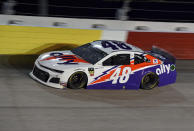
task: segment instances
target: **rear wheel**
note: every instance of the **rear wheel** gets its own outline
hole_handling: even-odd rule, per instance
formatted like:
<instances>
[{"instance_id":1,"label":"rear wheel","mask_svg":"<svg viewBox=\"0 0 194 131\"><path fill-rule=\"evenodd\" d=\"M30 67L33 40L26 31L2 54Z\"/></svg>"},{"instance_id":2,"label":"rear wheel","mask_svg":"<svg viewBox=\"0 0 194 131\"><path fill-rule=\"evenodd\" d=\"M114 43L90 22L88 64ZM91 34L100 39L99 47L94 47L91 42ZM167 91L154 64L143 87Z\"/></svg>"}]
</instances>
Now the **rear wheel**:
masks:
<instances>
[{"instance_id":1,"label":"rear wheel","mask_svg":"<svg viewBox=\"0 0 194 131\"><path fill-rule=\"evenodd\" d=\"M141 89L149 90L152 89L158 85L158 81L159 79L157 75L155 73L151 72L149 73L148 73L142 78L141 85Z\"/></svg>"},{"instance_id":2,"label":"rear wheel","mask_svg":"<svg viewBox=\"0 0 194 131\"><path fill-rule=\"evenodd\" d=\"M69 88L74 89L78 89L85 88L87 85L88 80L87 76L84 72L80 71L78 72L76 72L71 75L68 81L67 86Z\"/></svg>"}]
</instances>

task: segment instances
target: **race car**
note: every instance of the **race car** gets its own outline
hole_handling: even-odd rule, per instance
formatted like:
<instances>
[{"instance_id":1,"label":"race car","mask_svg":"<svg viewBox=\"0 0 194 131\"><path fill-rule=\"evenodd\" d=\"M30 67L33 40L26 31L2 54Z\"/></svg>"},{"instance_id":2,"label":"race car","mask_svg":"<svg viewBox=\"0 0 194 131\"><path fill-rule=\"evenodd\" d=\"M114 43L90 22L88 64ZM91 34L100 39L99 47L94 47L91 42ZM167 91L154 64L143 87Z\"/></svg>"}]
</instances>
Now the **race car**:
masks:
<instances>
[{"instance_id":1,"label":"race car","mask_svg":"<svg viewBox=\"0 0 194 131\"><path fill-rule=\"evenodd\" d=\"M130 44L121 41L109 40L97 40L90 43L85 44L76 48L72 50L62 51L56 51L50 52L40 55L36 61L33 69L30 75L31 77L39 82L48 86L62 89L66 88L77 89L143 89L152 89L157 86L159 87L177 82L176 81L175 57L170 54L162 49L153 46L151 51L144 51L141 49Z\"/></svg>"}]
</instances>

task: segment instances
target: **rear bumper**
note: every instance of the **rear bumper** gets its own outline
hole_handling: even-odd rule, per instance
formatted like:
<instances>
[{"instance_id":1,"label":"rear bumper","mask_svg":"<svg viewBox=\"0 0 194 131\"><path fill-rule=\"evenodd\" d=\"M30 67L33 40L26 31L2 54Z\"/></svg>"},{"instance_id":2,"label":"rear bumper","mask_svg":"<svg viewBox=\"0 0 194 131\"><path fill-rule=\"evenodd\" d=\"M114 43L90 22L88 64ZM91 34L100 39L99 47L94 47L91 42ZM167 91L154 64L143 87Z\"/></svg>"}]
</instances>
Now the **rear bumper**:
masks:
<instances>
[{"instance_id":1,"label":"rear bumper","mask_svg":"<svg viewBox=\"0 0 194 131\"><path fill-rule=\"evenodd\" d=\"M166 64L171 66L170 72L169 70L169 73L165 72L166 73L161 73L161 75L159 75L159 81L160 79L159 84L158 86L163 86L175 83L176 82L177 74L175 67L175 65L173 64ZM174 69L172 69L172 66L174 66ZM165 71L164 69L163 72Z\"/></svg>"}]
</instances>

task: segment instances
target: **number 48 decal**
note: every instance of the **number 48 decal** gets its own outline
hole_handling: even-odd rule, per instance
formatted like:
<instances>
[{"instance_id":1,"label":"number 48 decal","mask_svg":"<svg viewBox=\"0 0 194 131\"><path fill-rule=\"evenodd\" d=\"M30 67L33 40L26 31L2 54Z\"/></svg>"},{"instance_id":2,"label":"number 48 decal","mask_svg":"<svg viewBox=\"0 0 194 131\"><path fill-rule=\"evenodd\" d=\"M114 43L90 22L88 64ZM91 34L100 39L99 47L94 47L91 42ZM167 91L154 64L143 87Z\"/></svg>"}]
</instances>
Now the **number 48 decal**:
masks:
<instances>
[{"instance_id":1,"label":"number 48 decal","mask_svg":"<svg viewBox=\"0 0 194 131\"><path fill-rule=\"evenodd\" d=\"M127 50L131 50L131 47L123 43L116 43L112 42L114 43L107 42L103 42L101 43L104 49L105 48L111 48L113 50L123 49Z\"/></svg>"},{"instance_id":2,"label":"number 48 decal","mask_svg":"<svg viewBox=\"0 0 194 131\"><path fill-rule=\"evenodd\" d=\"M120 77L119 75L121 71L121 68L117 68L115 72L111 75L110 80L114 80L112 82L112 84L117 84L119 78L119 83L126 83L128 80L131 72L131 68L129 67L125 67L122 72L122 74Z\"/></svg>"}]
</instances>

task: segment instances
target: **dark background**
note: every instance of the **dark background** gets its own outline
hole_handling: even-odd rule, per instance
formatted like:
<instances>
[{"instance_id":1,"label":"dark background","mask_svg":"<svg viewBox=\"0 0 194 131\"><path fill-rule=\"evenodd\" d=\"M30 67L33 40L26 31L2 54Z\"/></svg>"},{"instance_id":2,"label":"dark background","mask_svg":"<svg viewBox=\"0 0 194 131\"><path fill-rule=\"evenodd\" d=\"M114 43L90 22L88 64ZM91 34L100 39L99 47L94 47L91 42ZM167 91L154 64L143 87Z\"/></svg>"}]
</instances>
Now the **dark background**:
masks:
<instances>
[{"instance_id":1,"label":"dark background","mask_svg":"<svg viewBox=\"0 0 194 131\"><path fill-rule=\"evenodd\" d=\"M13 13L17 15L46 16L52 17L56 16L59 17L74 18L78 18L101 19L117 19L116 16L117 10L123 7L124 0L48 0L45 4L47 9L46 14L41 14L41 10L44 10L41 5L42 5L41 0L33 0L29 1L23 0L14 0L18 3L14 7L15 13ZM127 12L128 20L157 21L180 22L194 22L194 1L192 0L137 0L131 0L128 6L129 11ZM4 1L0 1L0 9L2 14L2 4L7 0L2 0Z\"/></svg>"}]
</instances>

